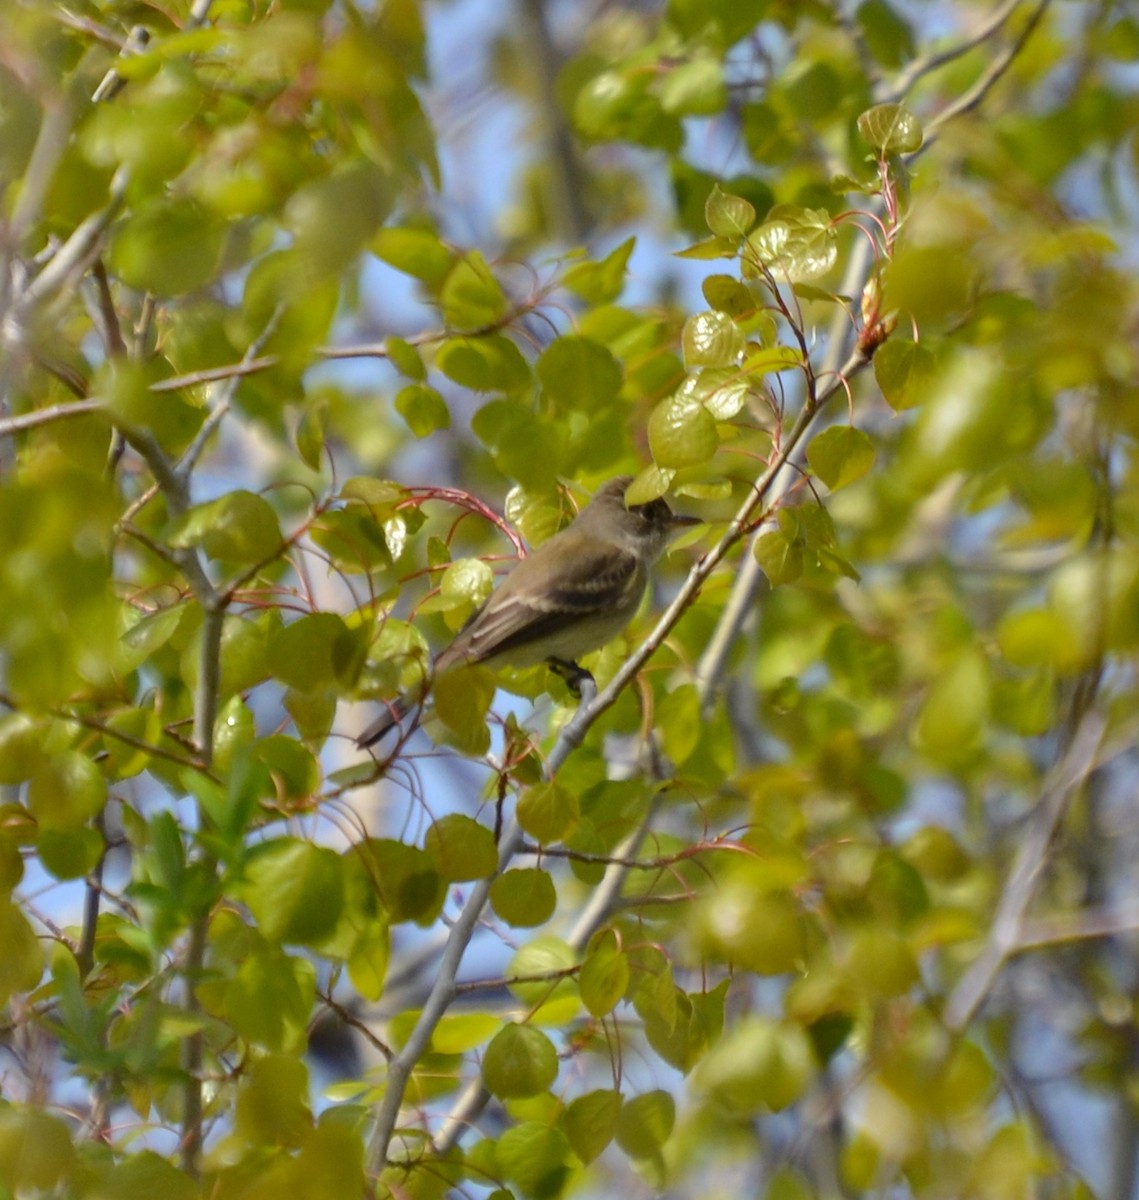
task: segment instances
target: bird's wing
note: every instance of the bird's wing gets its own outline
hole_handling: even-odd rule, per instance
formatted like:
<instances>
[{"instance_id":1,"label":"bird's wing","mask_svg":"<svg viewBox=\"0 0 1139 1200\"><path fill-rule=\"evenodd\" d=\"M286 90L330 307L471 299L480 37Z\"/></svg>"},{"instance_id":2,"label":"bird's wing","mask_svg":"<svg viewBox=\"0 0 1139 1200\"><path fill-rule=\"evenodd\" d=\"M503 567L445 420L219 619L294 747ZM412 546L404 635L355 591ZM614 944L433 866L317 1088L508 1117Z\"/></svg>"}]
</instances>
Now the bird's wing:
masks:
<instances>
[{"instance_id":1,"label":"bird's wing","mask_svg":"<svg viewBox=\"0 0 1139 1200\"><path fill-rule=\"evenodd\" d=\"M562 628L566 622L635 607L645 583L636 554L569 529L558 536L559 579L553 587L547 571L543 544L519 563L464 628L437 663L438 668L457 664L461 661L477 662L524 646Z\"/></svg>"}]
</instances>

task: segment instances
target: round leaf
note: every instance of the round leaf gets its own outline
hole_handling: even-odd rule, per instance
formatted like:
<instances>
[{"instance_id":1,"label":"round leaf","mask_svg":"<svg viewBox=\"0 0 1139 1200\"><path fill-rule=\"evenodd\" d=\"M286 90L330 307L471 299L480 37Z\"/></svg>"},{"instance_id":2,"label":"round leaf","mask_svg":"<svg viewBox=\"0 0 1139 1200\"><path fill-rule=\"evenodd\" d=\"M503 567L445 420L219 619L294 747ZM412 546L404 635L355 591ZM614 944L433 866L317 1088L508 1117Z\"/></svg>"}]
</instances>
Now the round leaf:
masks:
<instances>
[{"instance_id":1,"label":"round leaf","mask_svg":"<svg viewBox=\"0 0 1139 1200\"><path fill-rule=\"evenodd\" d=\"M484 1084L491 1093L502 1099L530 1097L546 1091L557 1077L558 1061L556 1049L551 1041L540 1031L529 1025L508 1024L492 1039L483 1058L482 1071Z\"/></svg>"},{"instance_id":2,"label":"round leaf","mask_svg":"<svg viewBox=\"0 0 1139 1200\"><path fill-rule=\"evenodd\" d=\"M341 859L333 850L296 838L281 838L256 848L246 871L247 886L245 899L263 935L272 942L311 944L321 940L335 929L343 903L343 869Z\"/></svg>"},{"instance_id":3,"label":"round leaf","mask_svg":"<svg viewBox=\"0 0 1139 1200\"><path fill-rule=\"evenodd\" d=\"M648 427L649 441L654 460L658 467L666 469L680 469L704 463L714 454L720 442L714 418L704 405L694 398L678 393L657 405L650 417Z\"/></svg>"},{"instance_id":4,"label":"round leaf","mask_svg":"<svg viewBox=\"0 0 1139 1200\"><path fill-rule=\"evenodd\" d=\"M576 795L555 782L545 781L526 789L517 803L517 818L523 829L541 844L546 845L563 840L570 835L580 819L580 806Z\"/></svg>"},{"instance_id":5,"label":"round leaf","mask_svg":"<svg viewBox=\"0 0 1139 1200\"><path fill-rule=\"evenodd\" d=\"M494 879L490 891L490 902L498 916L513 927L526 928L541 925L551 917L555 911L557 898L555 886L549 873L538 868L513 868Z\"/></svg>"},{"instance_id":6,"label":"round leaf","mask_svg":"<svg viewBox=\"0 0 1139 1200\"><path fill-rule=\"evenodd\" d=\"M426 833L424 847L435 863L442 877L451 882L459 882L490 877L498 867L498 854L493 832L464 814L448 814L433 823Z\"/></svg>"},{"instance_id":7,"label":"round leaf","mask_svg":"<svg viewBox=\"0 0 1139 1200\"><path fill-rule=\"evenodd\" d=\"M833 426L816 436L807 448L807 458L812 470L833 491L855 481L867 473L873 465L875 457L873 444L865 433L851 426Z\"/></svg>"},{"instance_id":8,"label":"round leaf","mask_svg":"<svg viewBox=\"0 0 1139 1200\"><path fill-rule=\"evenodd\" d=\"M690 368L703 366L724 367L735 365L744 348L745 340L744 334L727 313L720 311L708 311L691 316L685 323L682 333L682 344L686 365Z\"/></svg>"},{"instance_id":9,"label":"round leaf","mask_svg":"<svg viewBox=\"0 0 1139 1200\"><path fill-rule=\"evenodd\" d=\"M922 146L923 136L920 124L915 116L902 105L892 103L879 105L865 111L858 117L857 124L859 132L863 138L873 149L883 154L906 154L914 152Z\"/></svg>"}]
</instances>

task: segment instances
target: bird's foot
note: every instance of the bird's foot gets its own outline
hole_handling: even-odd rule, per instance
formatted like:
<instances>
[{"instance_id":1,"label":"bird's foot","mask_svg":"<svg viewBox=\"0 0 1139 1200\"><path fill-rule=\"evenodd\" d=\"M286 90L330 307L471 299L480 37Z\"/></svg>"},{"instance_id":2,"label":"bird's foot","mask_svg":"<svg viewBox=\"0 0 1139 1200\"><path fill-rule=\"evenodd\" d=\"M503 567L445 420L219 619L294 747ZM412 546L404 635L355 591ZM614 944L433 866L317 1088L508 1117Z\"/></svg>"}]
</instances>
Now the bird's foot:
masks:
<instances>
[{"instance_id":1,"label":"bird's foot","mask_svg":"<svg viewBox=\"0 0 1139 1200\"><path fill-rule=\"evenodd\" d=\"M596 684L592 674L587 670L574 662L552 657L546 660L548 667L564 681L575 699L581 700L583 686L588 685L595 690Z\"/></svg>"}]
</instances>

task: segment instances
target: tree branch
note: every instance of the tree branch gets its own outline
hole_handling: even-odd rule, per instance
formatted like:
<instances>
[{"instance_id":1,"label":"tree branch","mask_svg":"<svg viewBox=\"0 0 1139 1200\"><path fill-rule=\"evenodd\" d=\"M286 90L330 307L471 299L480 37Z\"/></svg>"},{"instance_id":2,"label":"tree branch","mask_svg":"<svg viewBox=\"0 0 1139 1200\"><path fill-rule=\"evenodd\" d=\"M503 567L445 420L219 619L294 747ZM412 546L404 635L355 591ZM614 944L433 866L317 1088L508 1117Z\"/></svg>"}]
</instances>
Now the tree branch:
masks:
<instances>
[{"instance_id":1,"label":"tree branch","mask_svg":"<svg viewBox=\"0 0 1139 1200\"><path fill-rule=\"evenodd\" d=\"M990 932L983 950L955 986L945 1006L943 1022L954 1033L963 1032L980 1009L1007 959L1023 947L1025 914L1034 896L1054 838L1072 799L1098 764L1107 720L1097 711L1089 711L1083 717L1065 755L1052 771L1020 841L1018 850L1000 899Z\"/></svg>"}]
</instances>

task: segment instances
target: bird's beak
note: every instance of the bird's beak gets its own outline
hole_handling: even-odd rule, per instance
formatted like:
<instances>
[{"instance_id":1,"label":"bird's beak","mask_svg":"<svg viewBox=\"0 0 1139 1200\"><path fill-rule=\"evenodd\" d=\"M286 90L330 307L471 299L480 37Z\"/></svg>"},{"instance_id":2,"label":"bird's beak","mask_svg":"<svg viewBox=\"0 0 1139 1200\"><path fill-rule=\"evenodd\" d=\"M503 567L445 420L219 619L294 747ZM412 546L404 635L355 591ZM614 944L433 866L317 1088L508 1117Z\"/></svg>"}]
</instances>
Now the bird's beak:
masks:
<instances>
[{"instance_id":1,"label":"bird's beak","mask_svg":"<svg viewBox=\"0 0 1139 1200\"><path fill-rule=\"evenodd\" d=\"M670 526L677 529L702 524L704 523L703 518L686 514L672 513L669 522Z\"/></svg>"}]
</instances>

